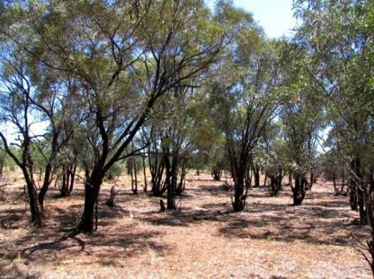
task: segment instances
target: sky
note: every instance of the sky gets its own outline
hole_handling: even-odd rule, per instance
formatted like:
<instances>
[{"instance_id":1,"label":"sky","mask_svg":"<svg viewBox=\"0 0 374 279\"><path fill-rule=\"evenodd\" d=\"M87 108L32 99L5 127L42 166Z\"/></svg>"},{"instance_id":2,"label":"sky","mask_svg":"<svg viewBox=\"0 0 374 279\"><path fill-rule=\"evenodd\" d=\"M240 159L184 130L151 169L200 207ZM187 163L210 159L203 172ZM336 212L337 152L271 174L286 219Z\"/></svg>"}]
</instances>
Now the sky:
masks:
<instances>
[{"instance_id":1,"label":"sky","mask_svg":"<svg viewBox=\"0 0 374 279\"><path fill-rule=\"evenodd\" d=\"M290 36L292 33L291 29L295 26L296 21L293 17L292 4L293 0L233 0L234 4L235 5L244 9L249 12L251 12L255 20L258 24L264 28L264 30L269 38L275 38L283 36L283 35ZM209 6L213 7L215 0L206 0Z\"/></svg>"}]
</instances>

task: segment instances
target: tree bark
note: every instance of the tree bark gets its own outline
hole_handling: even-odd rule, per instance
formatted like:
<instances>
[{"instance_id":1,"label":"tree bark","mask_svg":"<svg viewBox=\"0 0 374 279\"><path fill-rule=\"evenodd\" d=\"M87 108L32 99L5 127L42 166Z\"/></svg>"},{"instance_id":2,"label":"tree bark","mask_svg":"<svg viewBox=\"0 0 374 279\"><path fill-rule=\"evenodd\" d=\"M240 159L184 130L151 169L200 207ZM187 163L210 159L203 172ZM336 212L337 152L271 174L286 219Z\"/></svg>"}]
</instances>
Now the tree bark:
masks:
<instances>
[{"instance_id":1,"label":"tree bark","mask_svg":"<svg viewBox=\"0 0 374 279\"><path fill-rule=\"evenodd\" d=\"M245 189L244 178L245 174L243 170L239 169L236 174L235 185L235 191L233 204L233 208L235 212L239 212L243 211L245 207L246 195L244 195L244 187Z\"/></svg>"},{"instance_id":2,"label":"tree bark","mask_svg":"<svg viewBox=\"0 0 374 279\"><path fill-rule=\"evenodd\" d=\"M148 190L148 186L146 173L145 158L143 155L142 159L143 157L143 167L144 183L144 192L147 192Z\"/></svg>"},{"instance_id":3,"label":"tree bark","mask_svg":"<svg viewBox=\"0 0 374 279\"><path fill-rule=\"evenodd\" d=\"M260 185L260 168L258 166L254 166L253 169L254 176L254 180L255 184L254 187L259 187Z\"/></svg>"},{"instance_id":4,"label":"tree bark","mask_svg":"<svg viewBox=\"0 0 374 279\"><path fill-rule=\"evenodd\" d=\"M133 192L134 194L138 194L138 185L137 174L136 161L134 157L133 159L133 163L134 179L134 188Z\"/></svg>"},{"instance_id":5,"label":"tree bark","mask_svg":"<svg viewBox=\"0 0 374 279\"><path fill-rule=\"evenodd\" d=\"M81 221L78 228L83 232L88 233L92 233L94 230L94 213L95 207L102 182L103 176L94 172L90 178L85 183L85 199L84 210L82 216Z\"/></svg>"},{"instance_id":6,"label":"tree bark","mask_svg":"<svg viewBox=\"0 0 374 279\"><path fill-rule=\"evenodd\" d=\"M176 209L175 200L175 188L176 182L174 176L174 169L173 162L171 165L169 156L166 156L165 165L166 170L167 174L166 180L167 186L167 209L170 210L174 210ZM168 152L165 153L168 154Z\"/></svg>"},{"instance_id":7,"label":"tree bark","mask_svg":"<svg viewBox=\"0 0 374 279\"><path fill-rule=\"evenodd\" d=\"M39 227L43 226L43 215L39 205L38 202L36 187L35 183L32 177L28 174L26 170L21 170L23 171L26 182L26 186L28 191L29 205L30 205L31 219L32 223L37 227Z\"/></svg>"},{"instance_id":8,"label":"tree bark","mask_svg":"<svg viewBox=\"0 0 374 279\"><path fill-rule=\"evenodd\" d=\"M293 196L293 205L296 206L297 206L301 205L305 197L306 191L306 179L304 175L302 174L294 174L295 184L296 185L292 188Z\"/></svg>"}]
</instances>

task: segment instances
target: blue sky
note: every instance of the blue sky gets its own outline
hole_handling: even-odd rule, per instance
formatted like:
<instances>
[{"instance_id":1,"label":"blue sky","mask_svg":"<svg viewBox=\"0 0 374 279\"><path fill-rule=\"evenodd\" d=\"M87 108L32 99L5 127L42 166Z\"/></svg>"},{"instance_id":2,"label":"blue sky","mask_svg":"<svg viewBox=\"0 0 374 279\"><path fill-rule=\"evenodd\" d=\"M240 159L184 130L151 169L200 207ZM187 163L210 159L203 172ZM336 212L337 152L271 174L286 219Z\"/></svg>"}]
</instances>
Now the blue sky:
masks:
<instances>
[{"instance_id":1,"label":"blue sky","mask_svg":"<svg viewBox=\"0 0 374 279\"><path fill-rule=\"evenodd\" d=\"M244 9L252 13L255 20L259 25L263 27L268 37L273 38L280 37L284 35L288 36L292 34L291 30L295 25L296 21L293 17L292 4L293 0L233 0L235 5ZM215 0L207 0L207 2L211 7L215 2Z\"/></svg>"}]
</instances>

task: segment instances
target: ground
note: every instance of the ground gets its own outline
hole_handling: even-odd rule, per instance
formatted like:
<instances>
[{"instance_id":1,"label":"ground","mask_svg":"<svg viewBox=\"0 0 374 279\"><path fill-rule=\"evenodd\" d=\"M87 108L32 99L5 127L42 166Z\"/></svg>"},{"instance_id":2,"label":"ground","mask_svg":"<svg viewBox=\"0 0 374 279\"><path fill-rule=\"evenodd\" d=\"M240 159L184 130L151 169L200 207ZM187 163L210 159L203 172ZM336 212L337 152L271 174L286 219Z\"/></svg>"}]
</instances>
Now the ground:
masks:
<instances>
[{"instance_id":1,"label":"ground","mask_svg":"<svg viewBox=\"0 0 374 279\"><path fill-rule=\"evenodd\" d=\"M3 187L7 199L0 202L0 278L197 278L371 278L370 269L357 248L368 236L368 228L358 225L358 214L350 210L347 197L334 195L332 184L320 180L308 193L302 206L293 208L289 186L285 186L278 197L270 197L266 187L254 188L250 190L245 211L241 213L232 212L230 193L222 187L222 182L214 181L207 173L197 176L188 174L185 193L178 201L178 211L159 213L159 199L148 194L131 195L127 177L117 182L118 194L115 207L111 208L105 205L111 186L109 182L103 186L98 207L98 229L93 235L75 234L67 230L76 227L83 208L83 188L81 183L77 184L70 198L57 198L58 189L52 188L48 195L46 205L46 227L39 229L30 228L28 209L20 196L21 190L20 178L13 174L8 177L10 185Z\"/></svg>"}]
</instances>

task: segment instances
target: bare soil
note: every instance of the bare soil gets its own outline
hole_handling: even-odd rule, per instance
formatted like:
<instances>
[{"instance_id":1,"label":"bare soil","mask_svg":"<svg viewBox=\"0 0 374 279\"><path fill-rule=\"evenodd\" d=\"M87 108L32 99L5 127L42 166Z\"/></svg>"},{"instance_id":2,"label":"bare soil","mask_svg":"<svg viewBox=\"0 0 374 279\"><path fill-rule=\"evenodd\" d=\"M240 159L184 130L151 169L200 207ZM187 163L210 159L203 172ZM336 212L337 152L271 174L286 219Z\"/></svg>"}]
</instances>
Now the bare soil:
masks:
<instances>
[{"instance_id":1,"label":"bare soil","mask_svg":"<svg viewBox=\"0 0 374 279\"><path fill-rule=\"evenodd\" d=\"M245 212L239 213L232 212L230 193L222 187L223 182L216 182L207 174L196 176L190 174L187 179L186 191L178 201L178 211L160 213L159 198L143 193L131 195L128 177L122 177L116 189L121 190L116 198L116 206L112 208L105 205L112 185L108 182L103 186L98 207L98 231L91 235L73 234L67 230L77 226L83 207L84 190L81 183L77 184L70 198L58 198L59 189L51 188L46 201L46 226L40 229L30 228L28 208L22 197L22 179L13 173L8 178L10 185L1 188L6 199L0 202L0 278L274 278L371 278L370 269L358 250L358 242L367 240L369 229L358 224L358 213L350 210L347 197L334 195L332 184L319 181L308 193L302 206L293 208L289 186L284 186L278 197L270 197L267 187L254 188L250 190Z\"/></svg>"}]
</instances>

